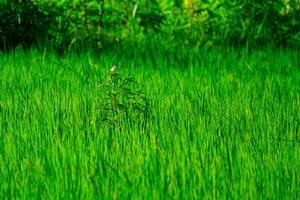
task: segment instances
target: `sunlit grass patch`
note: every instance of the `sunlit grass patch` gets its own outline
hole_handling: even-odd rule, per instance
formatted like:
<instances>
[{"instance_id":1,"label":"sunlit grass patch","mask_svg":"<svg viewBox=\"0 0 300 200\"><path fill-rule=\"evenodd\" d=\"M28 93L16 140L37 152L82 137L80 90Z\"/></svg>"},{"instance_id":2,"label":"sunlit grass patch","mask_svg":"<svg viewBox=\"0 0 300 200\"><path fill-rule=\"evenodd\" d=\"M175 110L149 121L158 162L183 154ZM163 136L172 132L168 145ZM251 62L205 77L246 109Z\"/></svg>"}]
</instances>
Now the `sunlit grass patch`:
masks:
<instances>
[{"instance_id":1,"label":"sunlit grass patch","mask_svg":"<svg viewBox=\"0 0 300 200\"><path fill-rule=\"evenodd\" d=\"M278 198L297 199L299 195L299 170L300 156L299 152L300 102L300 65L297 51L274 49L255 50L251 53L241 49L203 50L167 49L162 42L162 46L151 46L151 51L135 49L129 46L121 47L95 55L91 52L58 56L50 51L45 53L35 50L25 52L20 50L0 55L0 196L11 198L15 197L24 198L86 198L91 199L102 197L106 199L119 198L155 198L168 199L172 198L185 199L210 198ZM98 85L109 83L109 99L111 111L115 112L113 100L110 72L112 64L117 62L121 65L118 72L123 78L132 75L136 83L143 92L149 105L146 126L138 126L145 118L138 121L120 117L118 123L122 128L117 128L100 120L104 111L99 110L99 100L106 96Z\"/></svg>"}]
</instances>

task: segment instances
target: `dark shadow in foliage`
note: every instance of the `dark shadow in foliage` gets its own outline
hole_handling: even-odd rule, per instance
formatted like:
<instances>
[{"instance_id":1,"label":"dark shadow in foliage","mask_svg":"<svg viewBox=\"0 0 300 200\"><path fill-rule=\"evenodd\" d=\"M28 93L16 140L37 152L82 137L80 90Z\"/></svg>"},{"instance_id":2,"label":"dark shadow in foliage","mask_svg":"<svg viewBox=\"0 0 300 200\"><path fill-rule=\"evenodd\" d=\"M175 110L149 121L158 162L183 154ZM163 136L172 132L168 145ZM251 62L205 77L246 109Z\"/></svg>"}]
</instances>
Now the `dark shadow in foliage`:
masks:
<instances>
[{"instance_id":1,"label":"dark shadow in foliage","mask_svg":"<svg viewBox=\"0 0 300 200\"><path fill-rule=\"evenodd\" d=\"M164 22L166 19L166 18L160 9L160 8L156 0L148 0L144 5L144 10L146 11L138 13L138 17L140 17L141 21L140 20L140 25L146 29L146 30L151 29L155 31L155 32L159 31L161 26Z\"/></svg>"},{"instance_id":2,"label":"dark shadow in foliage","mask_svg":"<svg viewBox=\"0 0 300 200\"><path fill-rule=\"evenodd\" d=\"M48 29L49 29L48 25L53 22L53 18L50 13L47 14L42 12L37 5L35 5L33 1L29 0L21 0L23 1L15 0L11 0L4 3L0 3L0 50L8 50L17 46L21 45L26 48L29 48L31 45L36 44L47 39Z\"/></svg>"}]
</instances>

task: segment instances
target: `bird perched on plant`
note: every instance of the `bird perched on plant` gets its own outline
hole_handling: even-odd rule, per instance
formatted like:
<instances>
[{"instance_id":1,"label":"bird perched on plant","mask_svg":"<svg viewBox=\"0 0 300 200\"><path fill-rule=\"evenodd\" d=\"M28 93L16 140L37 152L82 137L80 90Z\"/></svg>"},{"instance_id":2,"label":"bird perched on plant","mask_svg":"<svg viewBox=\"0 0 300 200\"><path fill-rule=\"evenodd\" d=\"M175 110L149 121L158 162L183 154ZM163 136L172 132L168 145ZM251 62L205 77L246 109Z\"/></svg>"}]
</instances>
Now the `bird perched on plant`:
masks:
<instances>
[{"instance_id":1,"label":"bird perched on plant","mask_svg":"<svg viewBox=\"0 0 300 200\"><path fill-rule=\"evenodd\" d=\"M118 65L116 64L112 66L114 67L111 68L111 74L114 75L118 69Z\"/></svg>"}]
</instances>

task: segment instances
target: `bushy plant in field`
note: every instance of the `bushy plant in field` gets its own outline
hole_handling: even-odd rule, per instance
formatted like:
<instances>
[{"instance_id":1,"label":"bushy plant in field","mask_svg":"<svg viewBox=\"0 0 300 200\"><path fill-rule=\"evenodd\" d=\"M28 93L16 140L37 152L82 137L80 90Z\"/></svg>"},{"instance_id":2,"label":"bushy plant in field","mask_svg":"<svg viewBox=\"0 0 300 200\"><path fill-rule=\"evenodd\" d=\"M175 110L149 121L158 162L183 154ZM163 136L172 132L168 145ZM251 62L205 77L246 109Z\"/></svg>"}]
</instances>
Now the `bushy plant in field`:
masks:
<instances>
[{"instance_id":1,"label":"bushy plant in field","mask_svg":"<svg viewBox=\"0 0 300 200\"><path fill-rule=\"evenodd\" d=\"M148 118L149 110L148 102L146 98L143 93L142 89L139 89L137 84L132 76L128 76L124 77L117 73L118 65L114 65L111 70L111 73L108 79L104 84L100 86L101 94L97 97L98 105L98 109L100 113L100 121L108 125L112 125L115 127L120 127L121 122L124 122L129 125L139 125L145 126Z\"/></svg>"}]
</instances>

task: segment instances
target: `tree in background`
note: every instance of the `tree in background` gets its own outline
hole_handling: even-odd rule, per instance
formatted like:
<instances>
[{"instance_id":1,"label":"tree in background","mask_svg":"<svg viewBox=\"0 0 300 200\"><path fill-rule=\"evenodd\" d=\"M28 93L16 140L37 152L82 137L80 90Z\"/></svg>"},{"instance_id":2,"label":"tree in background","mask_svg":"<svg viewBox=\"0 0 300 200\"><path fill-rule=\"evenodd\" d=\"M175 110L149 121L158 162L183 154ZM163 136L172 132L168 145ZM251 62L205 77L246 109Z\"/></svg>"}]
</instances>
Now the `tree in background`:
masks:
<instances>
[{"instance_id":1,"label":"tree in background","mask_svg":"<svg viewBox=\"0 0 300 200\"><path fill-rule=\"evenodd\" d=\"M19 44L27 46L46 42L60 49L87 46L98 48L106 48L110 44L129 39L142 40L148 35L165 37L173 42L189 44L193 46L202 46L231 45L238 46L245 45L252 46L269 44L276 45L299 45L300 39L300 0L268 0L264 1L252 0L234 0L230 1L224 0L209 1L187 0L178 0L174 1L166 0L124 0L120 1L112 0L27 0L0 1L0 30L1 48L19 45Z\"/></svg>"}]
</instances>

